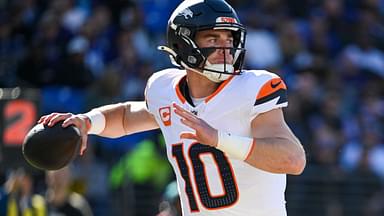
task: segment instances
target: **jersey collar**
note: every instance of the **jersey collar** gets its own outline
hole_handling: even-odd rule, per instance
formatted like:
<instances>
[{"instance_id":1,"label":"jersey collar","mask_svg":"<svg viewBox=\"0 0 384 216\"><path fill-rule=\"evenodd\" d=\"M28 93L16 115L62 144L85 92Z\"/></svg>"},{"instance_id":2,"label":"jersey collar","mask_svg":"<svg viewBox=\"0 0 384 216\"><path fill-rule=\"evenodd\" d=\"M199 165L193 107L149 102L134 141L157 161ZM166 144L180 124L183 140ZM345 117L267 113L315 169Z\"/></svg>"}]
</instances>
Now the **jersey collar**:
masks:
<instances>
[{"instance_id":1,"label":"jersey collar","mask_svg":"<svg viewBox=\"0 0 384 216\"><path fill-rule=\"evenodd\" d=\"M196 107L195 106L192 101L192 99L190 95L188 85L186 79L187 75L183 76L177 84L176 87L176 92L177 96L179 99L183 104L186 102L187 102L194 107ZM228 83L232 80L234 76L231 76L231 77L221 83L220 84L218 88L210 95L206 98L204 102L207 103L213 98L220 92L221 92Z\"/></svg>"}]
</instances>

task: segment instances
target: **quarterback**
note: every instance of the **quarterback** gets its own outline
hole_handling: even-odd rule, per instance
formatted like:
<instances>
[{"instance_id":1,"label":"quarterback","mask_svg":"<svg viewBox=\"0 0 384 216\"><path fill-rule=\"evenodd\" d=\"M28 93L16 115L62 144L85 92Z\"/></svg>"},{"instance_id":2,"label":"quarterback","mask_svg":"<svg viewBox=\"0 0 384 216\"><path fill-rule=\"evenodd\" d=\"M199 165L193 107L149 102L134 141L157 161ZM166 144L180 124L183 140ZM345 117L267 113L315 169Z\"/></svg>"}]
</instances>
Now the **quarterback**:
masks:
<instances>
[{"instance_id":1,"label":"quarterback","mask_svg":"<svg viewBox=\"0 0 384 216\"><path fill-rule=\"evenodd\" d=\"M258 216L285 216L286 212L284 195L286 184L286 174L298 175L302 173L306 162L304 150L300 142L291 131L285 121L282 109L288 105L286 94L287 87L278 75L264 70L242 70L245 51L244 46L247 32L232 7L223 0L185 0L177 7L169 19L167 33L167 45L158 48L167 53L177 68L167 69L154 73L148 81L145 93L145 101L132 101L98 107L85 114L54 113L41 117L39 122L51 126L64 119L63 127L73 124L80 129L82 136L82 146L80 154L86 149L88 133L106 137L117 137L148 130L160 128L165 138L168 158L176 174L183 215L204 216L210 215L235 216L253 215Z\"/></svg>"}]
</instances>

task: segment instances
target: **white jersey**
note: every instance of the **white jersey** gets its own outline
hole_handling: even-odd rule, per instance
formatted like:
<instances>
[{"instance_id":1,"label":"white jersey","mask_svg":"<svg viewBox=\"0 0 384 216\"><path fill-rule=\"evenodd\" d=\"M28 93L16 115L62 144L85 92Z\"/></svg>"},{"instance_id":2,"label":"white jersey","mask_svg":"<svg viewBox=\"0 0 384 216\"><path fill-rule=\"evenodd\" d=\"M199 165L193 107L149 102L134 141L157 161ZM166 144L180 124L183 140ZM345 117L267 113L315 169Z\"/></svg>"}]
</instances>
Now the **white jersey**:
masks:
<instances>
[{"instance_id":1,"label":"white jersey","mask_svg":"<svg viewBox=\"0 0 384 216\"><path fill-rule=\"evenodd\" d=\"M213 215L218 216L286 216L284 195L286 184L286 175L269 173L253 167L245 162L232 158L216 148L198 143L194 140L180 139L180 133L193 130L181 123L180 117L172 111L172 102L176 103L203 119L214 128L242 136L252 137L251 130L251 120L259 114L273 109L287 106L286 87L283 81L275 74L262 70L244 71L242 75L234 76L223 82L215 92L194 108L182 93L184 90L180 86L186 75L185 70L167 69L156 73L149 79L146 90L146 98L149 111L154 115L163 133L166 143L168 159L172 165L177 178L178 188L182 205L183 216L209 216Z\"/></svg>"}]
</instances>

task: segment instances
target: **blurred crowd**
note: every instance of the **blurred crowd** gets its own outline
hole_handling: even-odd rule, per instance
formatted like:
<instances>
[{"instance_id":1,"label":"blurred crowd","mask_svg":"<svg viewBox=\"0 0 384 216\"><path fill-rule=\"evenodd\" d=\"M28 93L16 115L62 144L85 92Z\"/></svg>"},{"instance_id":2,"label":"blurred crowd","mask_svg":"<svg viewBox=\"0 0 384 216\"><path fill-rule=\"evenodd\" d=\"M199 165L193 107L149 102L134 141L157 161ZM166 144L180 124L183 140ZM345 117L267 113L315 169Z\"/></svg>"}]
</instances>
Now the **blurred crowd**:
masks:
<instances>
[{"instance_id":1,"label":"blurred crowd","mask_svg":"<svg viewBox=\"0 0 384 216\"><path fill-rule=\"evenodd\" d=\"M289 106L285 111L287 121L302 142L307 153L308 166L302 176L288 178L287 198L290 215L361 215L366 216L383 215L384 188L384 0L228 0L247 27L246 58L245 69L267 69L280 75L287 83ZM157 50L157 45L164 45L167 19L181 0L2 0L0 4L0 88L35 88L41 91L41 114L53 112L84 112L95 106L121 101L142 99L147 78L154 72L171 66L168 56ZM87 197L95 215L106 215L113 210L118 215L154 215L163 196L165 185L173 180L172 172L166 163L162 139L158 131L152 131L114 140L92 137L90 147L85 156L74 162L72 189Z\"/></svg>"}]
</instances>

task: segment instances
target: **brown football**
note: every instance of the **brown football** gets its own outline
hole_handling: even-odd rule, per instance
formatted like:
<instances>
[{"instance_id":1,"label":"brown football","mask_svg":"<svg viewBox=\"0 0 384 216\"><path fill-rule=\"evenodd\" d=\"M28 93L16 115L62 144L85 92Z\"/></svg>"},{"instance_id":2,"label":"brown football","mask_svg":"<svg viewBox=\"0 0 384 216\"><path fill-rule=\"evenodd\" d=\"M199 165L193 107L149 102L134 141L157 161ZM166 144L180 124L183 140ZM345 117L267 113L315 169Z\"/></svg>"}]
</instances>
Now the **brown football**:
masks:
<instances>
[{"instance_id":1,"label":"brown football","mask_svg":"<svg viewBox=\"0 0 384 216\"><path fill-rule=\"evenodd\" d=\"M25 138L22 147L22 151L25 159L34 167L45 170L58 170L69 164L76 156L79 152L81 141L79 129L72 125L65 128L61 126L63 121L59 121L54 126L50 127L46 125L40 124L35 125L28 133Z\"/></svg>"}]
</instances>

